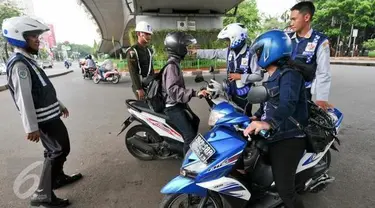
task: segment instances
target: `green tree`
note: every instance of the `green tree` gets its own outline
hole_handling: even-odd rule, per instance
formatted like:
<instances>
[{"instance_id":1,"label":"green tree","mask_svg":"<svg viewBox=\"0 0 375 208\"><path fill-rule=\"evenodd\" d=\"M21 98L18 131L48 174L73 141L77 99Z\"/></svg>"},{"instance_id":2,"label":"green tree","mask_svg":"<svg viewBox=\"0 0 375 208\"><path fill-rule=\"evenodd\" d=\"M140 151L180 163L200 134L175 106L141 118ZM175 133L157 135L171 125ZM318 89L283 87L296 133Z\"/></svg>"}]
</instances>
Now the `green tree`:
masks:
<instances>
[{"instance_id":1,"label":"green tree","mask_svg":"<svg viewBox=\"0 0 375 208\"><path fill-rule=\"evenodd\" d=\"M68 55L68 57L72 57L73 53L77 52L78 54L79 52L80 56L84 56L92 53L92 47L88 45L84 44L78 44L66 42L62 43L57 43L57 51L62 51L62 45L69 46L70 46L71 49L67 51Z\"/></svg>"},{"instance_id":2,"label":"green tree","mask_svg":"<svg viewBox=\"0 0 375 208\"><path fill-rule=\"evenodd\" d=\"M352 23L354 27L363 31L367 28L375 26L375 10L372 8L375 8L375 0L317 0L313 2L315 3L316 11L313 22L313 27L323 32L327 35L331 37L336 37L342 34L348 35L350 34ZM340 32L339 26L342 22L342 28Z\"/></svg>"},{"instance_id":3,"label":"green tree","mask_svg":"<svg viewBox=\"0 0 375 208\"><path fill-rule=\"evenodd\" d=\"M239 4L237 11L237 14L233 17L225 17L223 21L224 26L229 24L232 23L238 22L244 24L248 30L248 34L251 39L255 38L257 35L260 28L260 21L259 12L257 8L257 5L255 0L246 0ZM230 14L234 12L234 8L232 10L227 13Z\"/></svg>"},{"instance_id":4,"label":"green tree","mask_svg":"<svg viewBox=\"0 0 375 208\"><path fill-rule=\"evenodd\" d=\"M94 40L94 44L91 52L93 55L97 57L99 48L98 42L97 44L96 40Z\"/></svg>"},{"instance_id":5,"label":"green tree","mask_svg":"<svg viewBox=\"0 0 375 208\"><path fill-rule=\"evenodd\" d=\"M375 50L375 39L369 39L369 40L364 42L363 45L364 47L370 50Z\"/></svg>"},{"instance_id":6,"label":"green tree","mask_svg":"<svg viewBox=\"0 0 375 208\"><path fill-rule=\"evenodd\" d=\"M48 54L47 50L44 48L43 48L39 50L39 55L42 60L43 60L47 59L49 55Z\"/></svg>"},{"instance_id":7,"label":"green tree","mask_svg":"<svg viewBox=\"0 0 375 208\"><path fill-rule=\"evenodd\" d=\"M282 22L276 17L269 16L262 19L265 19L262 21L261 28L262 28L261 31L262 33L272 29L277 29L282 30L286 27L288 23L286 22Z\"/></svg>"},{"instance_id":8,"label":"green tree","mask_svg":"<svg viewBox=\"0 0 375 208\"><path fill-rule=\"evenodd\" d=\"M8 3L1 3L0 6L0 23L2 28L2 26L3 20L8 18L16 16L20 16L22 13L22 11L18 8ZM3 37L4 36L0 35L0 46L1 44L0 50L3 49L5 50L0 52L4 59L5 58L4 55L5 55L7 59L9 55L8 52L8 50L6 42Z\"/></svg>"}]
</instances>

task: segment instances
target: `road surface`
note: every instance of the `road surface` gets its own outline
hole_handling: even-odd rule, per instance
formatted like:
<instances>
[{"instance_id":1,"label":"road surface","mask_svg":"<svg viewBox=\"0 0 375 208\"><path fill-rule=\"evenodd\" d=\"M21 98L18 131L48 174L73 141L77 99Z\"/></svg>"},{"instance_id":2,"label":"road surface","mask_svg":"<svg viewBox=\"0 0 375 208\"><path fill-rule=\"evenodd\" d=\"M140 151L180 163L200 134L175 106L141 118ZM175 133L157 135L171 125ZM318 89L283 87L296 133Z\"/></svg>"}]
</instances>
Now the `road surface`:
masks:
<instances>
[{"instance_id":1,"label":"road surface","mask_svg":"<svg viewBox=\"0 0 375 208\"><path fill-rule=\"evenodd\" d=\"M68 70L64 67L64 63L62 62L55 62L53 68L46 68L45 71L47 75L50 75L60 73L67 71ZM2 86L6 84L7 82L7 76L5 75L0 75L0 86ZM73 67L75 67L74 65Z\"/></svg>"},{"instance_id":2,"label":"road surface","mask_svg":"<svg viewBox=\"0 0 375 208\"><path fill-rule=\"evenodd\" d=\"M73 73L51 79L58 93L58 98L70 109L70 117L64 121L69 131L72 149L65 167L67 173L78 171L83 173L84 179L77 183L56 191L57 196L69 198L73 203L71 207L84 208L102 208L106 207L131 208L149 208L157 207L162 198L160 190L166 183L179 173L180 161L175 160L146 162L135 159L126 150L124 144L124 135L116 136L124 119L129 116L124 103L125 99L133 98L129 78L124 78L119 84L101 83L97 85L89 80L83 80L79 70L75 69ZM324 191L317 194L305 194L303 198L308 208L354 208L366 208L375 207L375 152L374 107L375 95L373 91L375 72L375 67L359 67L333 66L332 96L330 101L344 112L345 116L340 138L342 142L339 153L333 152L331 173L337 180ZM33 179L29 179L19 187L15 181L22 182L22 171L40 175L40 165L29 172L25 168L42 160L43 154L42 145L29 142L26 140L19 116L8 91L2 91L0 95L1 106L0 111L0 142L0 207L13 208L23 208L28 206L28 199L22 199L28 196L25 192L33 186ZM191 102L192 109L201 117L201 133L207 128L208 108L204 100L196 99ZM195 84L192 78L186 78L188 87L200 88L200 84Z\"/></svg>"}]
</instances>

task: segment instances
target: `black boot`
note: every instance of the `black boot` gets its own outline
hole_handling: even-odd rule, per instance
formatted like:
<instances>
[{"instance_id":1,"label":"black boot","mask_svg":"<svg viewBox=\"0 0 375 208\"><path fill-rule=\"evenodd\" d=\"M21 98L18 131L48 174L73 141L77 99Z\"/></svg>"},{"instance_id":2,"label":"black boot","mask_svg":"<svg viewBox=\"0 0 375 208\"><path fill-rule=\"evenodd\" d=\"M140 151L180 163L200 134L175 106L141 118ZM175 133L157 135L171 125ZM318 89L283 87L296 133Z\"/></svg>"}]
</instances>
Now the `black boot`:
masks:
<instances>
[{"instance_id":1,"label":"black boot","mask_svg":"<svg viewBox=\"0 0 375 208\"><path fill-rule=\"evenodd\" d=\"M45 159L42 172L41 177L40 183L38 188L32 196L31 198L30 205L33 206L55 207L65 207L69 205L69 203L68 199L61 199L56 197L52 190L52 176L53 164L51 160L47 159Z\"/></svg>"},{"instance_id":2,"label":"black boot","mask_svg":"<svg viewBox=\"0 0 375 208\"><path fill-rule=\"evenodd\" d=\"M62 173L58 174L60 175L56 178L53 188L53 189L57 189L69 184L73 183L79 180L83 177L81 173L74 174L69 176L70 175L65 175L63 171Z\"/></svg>"},{"instance_id":3,"label":"black boot","mask_svg":"<svg viewBox=\"0 0 375 208\"><path fill-rule=\"evenodd\" d=\"M65 161L60 161L54 170L54 171L57 171L52 174L54 174L54 178L53 189L57 189L69 184L73 183L79 180L83 177L81 173L79 173L71 175L70 176L65 174L63 170L63 165Z\"/></svg>"}]
</instances>

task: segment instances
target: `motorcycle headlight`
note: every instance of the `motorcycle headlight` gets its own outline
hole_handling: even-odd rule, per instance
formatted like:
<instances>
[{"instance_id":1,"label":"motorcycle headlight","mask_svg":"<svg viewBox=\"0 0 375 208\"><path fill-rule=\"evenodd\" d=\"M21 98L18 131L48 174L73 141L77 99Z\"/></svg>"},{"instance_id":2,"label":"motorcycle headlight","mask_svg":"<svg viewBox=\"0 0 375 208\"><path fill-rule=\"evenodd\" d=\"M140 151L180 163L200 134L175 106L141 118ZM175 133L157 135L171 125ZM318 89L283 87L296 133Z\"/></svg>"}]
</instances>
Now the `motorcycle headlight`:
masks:
<instances>
[{"instance_id":1,"label":"motorcycle headlight","mask_svg":"<svg viewBox=\"0 0 375 208\"><path fill-rule=\"evenodd\" d=\"M214 126L219 119L225 116L226 115L221 113L217 111L212 110L214 111L211 111L208 122L209 127L210 126Z\"/></svg>"},{"instance_id":2,"label":"motorcycle headlight","mask_svg":"<svg viewBox=\"0 0 375 208\"><path fill-rule=\"evenodd\" d=\"M195 178L199 173L206 169L208 165L200 161L197 161L185 167L180 170L180 174L185 177Z\"/></svg>"}]
</instances>

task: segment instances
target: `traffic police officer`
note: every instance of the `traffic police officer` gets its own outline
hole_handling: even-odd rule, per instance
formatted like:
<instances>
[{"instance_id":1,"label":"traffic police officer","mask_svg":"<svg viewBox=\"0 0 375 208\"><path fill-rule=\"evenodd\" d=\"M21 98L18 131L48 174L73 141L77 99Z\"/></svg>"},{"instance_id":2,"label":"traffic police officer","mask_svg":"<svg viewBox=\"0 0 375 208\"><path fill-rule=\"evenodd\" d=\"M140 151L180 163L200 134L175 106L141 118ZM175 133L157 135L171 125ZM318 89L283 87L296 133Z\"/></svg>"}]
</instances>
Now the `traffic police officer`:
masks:
<instances>
[{"instance_id":1,"label":"traffic police officer","mask_svg":"<svg viewBox=\"0 0 375 208\"><path fill-rule=\"evenodd\" d=\"M133 91L137 99L141 100L144 99L145 93L144 88L142 85L142 80L150 75L154 75L153 61L152 56L153 58L153 50L147 45L150 43L153 32L151 26L147 22L141 21L136 26L135 30L137 34L138 39L137 43L129 48L127 52L127 58L129 71L131 78Z\"/></svg>"},{"instance_id":2,"label":"traffic police officer","mask_svg":"<svg viewBox=\"0 0 375 208\"><path fill-rule=\"evenodd\" d=\"M312 2L301 2L291 7L291 28L294 32L288 34L292 40L293 51L292 58L293 60L297 57L305 57L307 63L315 65L316 69L316 77L313 82L306 82L307 94L307 98L311 100L312 94L316 94L316 104L325 110L331 106L328 104L328 100L330 91L331 81L330 58L330 50L328 38L323 34L312 29L311 27L311 23L315 10L315 8Z\"/></svg>"},{"instance_id":3,"label":"traffic police officer","mask_svg":"<svg viewBox=\"0 0 375 208\"><path fill-rule=\"evenodd\" d=\"M8 61L7 66L7 74L9 90L17 108L19 110L24 128L27 134L27 139L33 142L38 142L40 138L45 150L44 155L45 159L38 189L35 192L32 196L31 201L31 206L60 207L64 207L69 205L69 200L57 198L52 190L73 182L81 178L81 174L70 176L65 175L63 171L63 165L70 150L69 136L66 128L60 117L62 114L65 118L69 116L69 111L57 98L55 89L43 70L38 65L32 56L38 54L39 44L39 35L50 29L47 26L34 19L27 17L12 17L3 21L2 28L2 33L9 43L15 47L15 52Z\"/></svg>"},{"instance_id":4,"label":"traffic police officer","mask_svg":"<svg viewBox=\"0 0 375 208\"><path fill-rule=\"evenodd\" d=\"M225 49L206 49L192 50L194 54L196 51L197 58L204 58L211 59L218 58L227 60L227 72L229 80L229 95L231 95L233 102L243 109L244 109L247 115L251 116L251 104L247 104L247 100L246 97L253 83L263 80L263 73L257 63L257 56L250 49L246 42L247 38L248 38L247 31L243 24L237 23L232 23L223 28L218 35L218 39L229 40L229 47Z\"/></svg>"}]
</instances>

